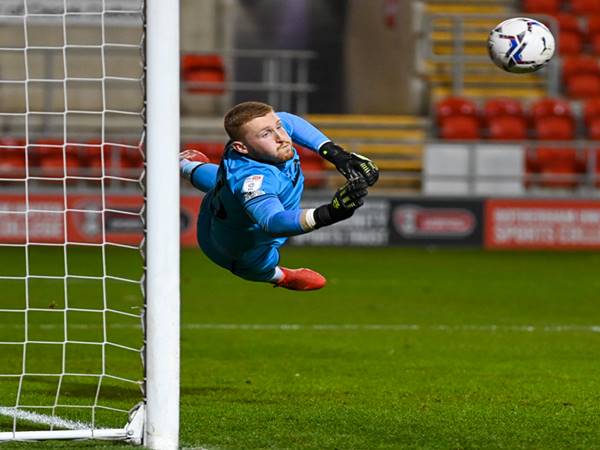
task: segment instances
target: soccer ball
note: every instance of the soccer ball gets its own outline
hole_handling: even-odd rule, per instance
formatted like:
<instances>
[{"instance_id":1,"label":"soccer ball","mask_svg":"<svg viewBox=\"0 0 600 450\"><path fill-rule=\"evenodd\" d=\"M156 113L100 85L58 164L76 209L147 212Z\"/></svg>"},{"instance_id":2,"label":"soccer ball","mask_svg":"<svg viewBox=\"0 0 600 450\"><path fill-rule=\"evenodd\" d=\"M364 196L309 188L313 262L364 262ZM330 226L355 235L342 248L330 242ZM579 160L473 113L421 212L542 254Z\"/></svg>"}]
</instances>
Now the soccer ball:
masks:
<instances>
[{"instance_id":1,"label":"soccer ball","mask_svg":"<svg viewBox=\"0 0 600 450\"><path fill-rule=\"evenodd\" d=\"M512 18L501 23L490 32L488 43L488 48L491 59L498 66L506 71L513 73L527 73L536 71L545 65L553 56L555 49L555 40L549 29L543 24L536 20L528 18Z\"/></svg>"}]
</instances>

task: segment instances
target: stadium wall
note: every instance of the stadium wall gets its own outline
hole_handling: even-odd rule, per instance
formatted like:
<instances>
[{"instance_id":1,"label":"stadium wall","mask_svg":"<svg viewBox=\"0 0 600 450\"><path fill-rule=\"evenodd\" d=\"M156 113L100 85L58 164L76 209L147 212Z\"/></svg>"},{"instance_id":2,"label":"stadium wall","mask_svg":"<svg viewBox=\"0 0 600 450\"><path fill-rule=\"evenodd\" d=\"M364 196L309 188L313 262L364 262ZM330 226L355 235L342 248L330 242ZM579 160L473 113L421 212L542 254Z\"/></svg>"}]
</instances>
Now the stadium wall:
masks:
<instances>
[{"instance_id":1,"label":"stadium wall","mask_svg":"<svg viewBox=\"0 0 600 450\"><path fill-rule=\"evenodd\" d=\"M368 201L351 219L315 232L291 238L289 244L297 246L434 246L479 247L490 249L600 249L600 200L513 199L481 198L474 199L369 197ZM101 214L105 214L106 242L139 245L143 228L139 214L142 204L139 196L125 195L110 195L106 197L106 211L102 211L101 198L88 194L69 195L67 199L67 214L64 213L64 200L62 196L48 194L30 195L29 208L37 211L28 215L29 239L25 234L25 214L14 214L26 209L24 196L3 194L0 199L0 242L16 244L33 243L63 243L65 234L70 244L96 244L102 242ZM198 196L183 196L181 200L181 241L184 246L196 247L196 219L201 201ZM303 207L312 207L328 202L329 198L309 195L303 202Z\"/></svg>"}]
</instances>

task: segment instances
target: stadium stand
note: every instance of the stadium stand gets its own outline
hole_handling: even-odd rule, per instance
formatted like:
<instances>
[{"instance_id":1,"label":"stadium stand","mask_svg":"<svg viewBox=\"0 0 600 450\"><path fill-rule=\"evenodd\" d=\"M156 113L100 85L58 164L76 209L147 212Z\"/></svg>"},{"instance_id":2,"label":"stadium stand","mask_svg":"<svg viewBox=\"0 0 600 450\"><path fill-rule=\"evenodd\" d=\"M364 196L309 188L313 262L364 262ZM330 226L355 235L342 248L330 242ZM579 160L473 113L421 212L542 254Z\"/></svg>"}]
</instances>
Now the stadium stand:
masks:
<instances>
[{"instance_id":1,"label":"stadium stand","mask_svg":"<svg viewBox=\"0 0 600 450\"><path fill-rule=\"evenodd\" d=\"M524 0L522 8L524 12L529 13L536 13L553 14L558 12L560 8L560 0Z\"/></svg>"},{"instance_id":2,"label":"stadium stand","mask_svg":"<svg viewBox=\"0 0 600 450\"><path fill-rule=\"evenodd\" d=\"M185 84L187 92L195 94L205 94L220 95L225 92L222 83L225 83L225 69L223 61L220 55L214 54L209 55L199 54L183 54L181 61L181 77ZM194 83L213 83L217 86L194 86Z\"/></svg>"},{"instance_id":3,"label":"stadium stand","mask_svg":"<svg viewBox=\"0 0 600 450\"><path fill-rule=\"evenodd\" d=\"M569 5L573 13L582 15L600 13L600 1L596 0L570 0Z\"/></svg>"},{"instance_id":4,"label":"stadium stand","mask_svg":"<svg viewBox=\"0 0 600 450\"><path fill-rule=\"evenodd\" d=\"M468 2L449 2L429 0L426 9L429 15L425 23L423 37L425 42L422 67L420 73L427 84L431 99L435 101L456 94L477 99L502 96L535 99L543 97L548 90L549 78L539 74L524 74L517 77L503 72L489 63L486 46L481 44L486 41L490 30L498 24L498 18L510 16L513 4L500 1Z\"/></svg>"},{"instance_id":5,"label":"stadium stand","mask_svg":"<svg viewBox=\"0 0 600 450\"><path fill-rule=\"evenodd\" d=\"M414 192L420 188L421 178L423 146L426 138L429 122L425 117L401 115L306 115L306 118L322 130L325 134L350 151L357 152L370 158L382 169L382 176L376 188L380 190L392 189L398 192ZM329 173L328 182L333 186L340 180L332 164L325 164L325 170Z\"/></svg>"},{"instance_id":6,"label":"stadium stand","mask_svg":"<svg viewBox=\"0 0 600 450\"><path fill-rule=\"evenodd\" d=\"M0 158L0 178L25 178L26 172L26 163L25 140L6 137L1 139L0 140L0 150L2 153L2 158Z\"/></svg>"}]
</instances>

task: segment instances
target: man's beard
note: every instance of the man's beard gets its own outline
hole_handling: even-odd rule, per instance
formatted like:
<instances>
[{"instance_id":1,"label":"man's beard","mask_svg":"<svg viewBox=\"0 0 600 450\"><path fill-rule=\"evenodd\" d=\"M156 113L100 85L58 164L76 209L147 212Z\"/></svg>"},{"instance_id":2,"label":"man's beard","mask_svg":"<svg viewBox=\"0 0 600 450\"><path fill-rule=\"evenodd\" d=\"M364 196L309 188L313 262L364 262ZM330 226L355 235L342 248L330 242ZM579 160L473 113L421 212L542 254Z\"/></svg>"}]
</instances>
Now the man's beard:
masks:
<instances>
[{"instance_id":1,"label":"man's beard","mask_svg":"<svg viewBox=\"0 0 600 450\"><path fill-rule=\"evenodd\" d=\"M250 147L252 151L253 156L252 154L251 158L262 162L273 164L280 164L285 162L293 158L294 154L291 143L286 143L278 147L275 155L259 156L254 148Z\"/></svg>"}]
</instances>

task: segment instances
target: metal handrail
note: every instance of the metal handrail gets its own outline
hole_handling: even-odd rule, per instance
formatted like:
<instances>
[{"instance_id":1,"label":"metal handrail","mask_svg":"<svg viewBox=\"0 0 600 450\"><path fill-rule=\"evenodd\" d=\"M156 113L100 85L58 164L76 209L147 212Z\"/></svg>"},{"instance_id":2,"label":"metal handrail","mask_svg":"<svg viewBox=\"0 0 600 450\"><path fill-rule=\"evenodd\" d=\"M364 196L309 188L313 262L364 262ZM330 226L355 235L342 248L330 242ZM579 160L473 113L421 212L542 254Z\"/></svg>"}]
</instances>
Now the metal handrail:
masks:
<instances>
[{"instance_id":1,"label":"metal handrail","mask_svg":"<svg viewBox=\"0 0 600 450\"><path fill-rule=\"evenodd\" d=\"M455 95L459 95L463 92L464 86L465 63L490 61L490 69L496 68L486 55L469 55L465 53L465 20L488 19L500 22L514 16L510 15L486 14L475 13L471 14L436 14L426 14L424 26L423 53L424 58L435 61L452 63L452 90ZM434 30L434 22L441 19L451 20L453 25L448 29L444 28L444 31L451 31L453 35L453 53L448 55L442 55L434 53L432 38L432 34ZM548 95L553 96L559 94L560 78L560 56L556 55L548 64L547 68L540 71L546 80ZM560 37L558 24L555 17L544 14L534 14L529 17L548 23L557 43L557 49ZM474 28L478 31L492 31L486 29ZM487 43L482 42L482 47Z\"/></svg>"}]
</instances>

